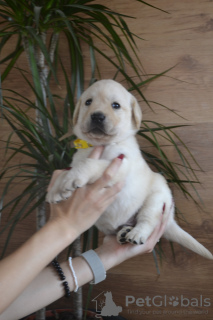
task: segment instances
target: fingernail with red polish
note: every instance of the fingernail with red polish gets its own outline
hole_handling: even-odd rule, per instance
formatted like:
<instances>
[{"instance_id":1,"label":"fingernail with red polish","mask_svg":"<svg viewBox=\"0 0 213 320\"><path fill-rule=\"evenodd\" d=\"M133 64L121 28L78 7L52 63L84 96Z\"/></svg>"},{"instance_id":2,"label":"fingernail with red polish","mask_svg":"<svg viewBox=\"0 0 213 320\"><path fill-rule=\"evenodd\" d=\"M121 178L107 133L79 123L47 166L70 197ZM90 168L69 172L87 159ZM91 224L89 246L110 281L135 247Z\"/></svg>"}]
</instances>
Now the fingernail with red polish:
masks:
<instances>
[{"instance_id":1,"label":"fingernail with red polish","mask_svg":"<svg viewBox=\"0 0 213 320\"><path fill-rule=\"evenodd\" d=\"M124 154L121 154L117 157L122 160L123 160L124 156Z\"/></svg>"},{"instance_id":2,"label":"fingernail with red polish","mask_svg":"<svg viewBox=\"0 0 213 320\"><path fill-rule=\"evenodd\" d=\"M63 170L65 170L69 171L72 167L68 167Z\"/></svg>"}]
</instances>

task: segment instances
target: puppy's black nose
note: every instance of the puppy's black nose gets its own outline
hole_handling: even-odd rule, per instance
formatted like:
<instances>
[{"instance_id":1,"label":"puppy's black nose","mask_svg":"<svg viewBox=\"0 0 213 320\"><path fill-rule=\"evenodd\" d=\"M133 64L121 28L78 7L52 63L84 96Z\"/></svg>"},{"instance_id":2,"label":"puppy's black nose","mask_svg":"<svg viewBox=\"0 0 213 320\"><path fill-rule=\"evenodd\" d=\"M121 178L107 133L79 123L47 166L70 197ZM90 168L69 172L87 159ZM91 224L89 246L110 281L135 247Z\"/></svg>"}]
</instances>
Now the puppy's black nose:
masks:
<instances>
[{"instance_id":1,"label":"puppy's black nose","mask_svg":"<svg viewBox=\"0 0 213 320\"><path fill-rule=\"evenodd\" d=\"M92 121L98 123L102 123L105 119L105 115L101 112L95 112L97 113L93 113L91 116Z\"/></svg>"}]
</instances>

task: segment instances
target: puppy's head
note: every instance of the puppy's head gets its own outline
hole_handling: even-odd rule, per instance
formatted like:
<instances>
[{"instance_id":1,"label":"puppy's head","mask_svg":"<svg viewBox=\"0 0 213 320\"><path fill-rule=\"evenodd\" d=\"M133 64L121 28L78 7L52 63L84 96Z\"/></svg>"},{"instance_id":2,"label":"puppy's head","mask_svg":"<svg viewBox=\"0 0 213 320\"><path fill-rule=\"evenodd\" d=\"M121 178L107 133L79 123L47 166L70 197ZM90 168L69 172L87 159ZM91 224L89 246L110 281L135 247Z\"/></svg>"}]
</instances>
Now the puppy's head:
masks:
<instances>
[{"instance_id":1,"label":"puppy's head","mask_svg":"<svg viewBox=\"0 0 213 320\"><path fill-rule=\"evenodd\" d=\"M137 101L122 85L112 80L100 80L88 88L81 96L76 106L73 118L74 132L78 137L87 141L94 145L103 145L123 140L129 136L135 134L137 130L139 130L142 118L142 113Z\"/></svg>"}]
</instances>

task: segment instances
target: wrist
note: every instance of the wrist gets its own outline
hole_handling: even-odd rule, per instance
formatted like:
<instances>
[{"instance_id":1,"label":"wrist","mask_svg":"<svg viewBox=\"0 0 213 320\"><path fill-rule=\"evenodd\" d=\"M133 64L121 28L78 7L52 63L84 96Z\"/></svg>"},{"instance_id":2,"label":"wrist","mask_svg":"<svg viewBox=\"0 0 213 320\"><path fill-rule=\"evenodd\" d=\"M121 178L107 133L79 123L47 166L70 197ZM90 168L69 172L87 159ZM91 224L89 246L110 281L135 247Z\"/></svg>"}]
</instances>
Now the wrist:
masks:
<instances>
[{"instance_id":1,"label":"wrist","mask_svg":"<svg viewBox=\"0 0 213 320\"><path fill-rule=\"evenodd\" d=\"M133 252L134 247L130 244L120 245L117 241L115 236L106 236L104 239L103 244L96 249L95 250L97 254L98 254L104 265L106 269L107 270L108 270L118 265L128 259L132 256L134 255Z\"/></svg>"},{"instance_id":2,"label":"wrist","mask_svg":"<svg viewBox=\"0 0 213 320\"><path fill-rule=\"evenodd\" d=\"M98 255L101 260L106 271L114 267L119 263L115 262L117 261L116 256L113 251L107 250L107 248L103 245L102 245L94 250Z\"/></svg>"},{"instance_id":3,"label":"wrist","mask_svg":"<svg viewBox=\"0 0 213 320\"><path fill-rule=\"evenodd\" d=\"M65 246L65 247L74 241L79 235L77 231L66 218L62 217L53 217L55 218L51 218L48 222L48 224L53 225L54 225L57 230L57 233L60 238L63 239Z\"/></svg>"}]
</instances>

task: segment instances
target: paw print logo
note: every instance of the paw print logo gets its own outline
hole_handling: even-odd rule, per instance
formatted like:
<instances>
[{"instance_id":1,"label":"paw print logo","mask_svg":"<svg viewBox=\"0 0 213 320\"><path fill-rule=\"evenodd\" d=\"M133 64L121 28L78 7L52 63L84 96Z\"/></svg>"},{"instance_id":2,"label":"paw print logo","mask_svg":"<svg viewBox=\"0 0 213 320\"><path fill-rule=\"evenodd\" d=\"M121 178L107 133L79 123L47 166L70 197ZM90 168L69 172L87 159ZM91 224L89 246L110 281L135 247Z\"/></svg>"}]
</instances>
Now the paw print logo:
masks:
<instances>
[{"instance_id":1,"label":"paw print logo","mask_svg":"<svg viewBox=\"0 0 213 320\"><path fill-rule=\"evenodd\" d=\"M179 304L179 300L178 297L175 297L173 296L169 298L170 302L169 300L169 304L175 307Z\"/></svg>"}]
</instances>

